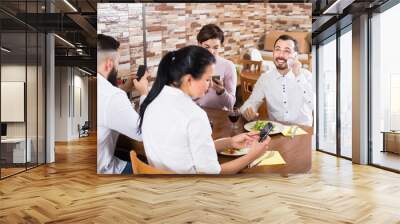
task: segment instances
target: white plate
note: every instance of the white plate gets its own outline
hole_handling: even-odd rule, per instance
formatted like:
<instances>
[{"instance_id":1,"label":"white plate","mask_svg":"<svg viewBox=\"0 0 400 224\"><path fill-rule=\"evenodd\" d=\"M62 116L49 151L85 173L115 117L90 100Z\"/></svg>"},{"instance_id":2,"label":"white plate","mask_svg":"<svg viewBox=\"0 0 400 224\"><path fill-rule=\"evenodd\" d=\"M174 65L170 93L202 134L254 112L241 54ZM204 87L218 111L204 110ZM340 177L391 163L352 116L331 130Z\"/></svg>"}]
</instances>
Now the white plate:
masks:
<instances>
[{"instance_id":1,"label":"white plate","mask_svg":"<svg viewBox=\"0 0 400 224\"><path fill-rule=\"evenodd\" d=\"M273 130L269 133L272 134L277 134L281 133L284 129L284 125L281 124L277 122L272 121L260 120L261 121L267 122L271 122L274 126ZM257 130L253 130L253 128L257 121L254 121L247 123L244 125L244 129L248 131L255 131Z\"/></svg>"},{"instance_id":2,"label":"white plate","mask_svg":"<svg viewBox=\"0 0 400 224\"><path fill-rule=\"evenodd\" d=\"M219 154L229 156L240 156L245 155L249 152L250 148L241 148L243 149L232 150L232 152L228 151L231 149L229 149L219 152Z\"/></svg>"}]
</instances>

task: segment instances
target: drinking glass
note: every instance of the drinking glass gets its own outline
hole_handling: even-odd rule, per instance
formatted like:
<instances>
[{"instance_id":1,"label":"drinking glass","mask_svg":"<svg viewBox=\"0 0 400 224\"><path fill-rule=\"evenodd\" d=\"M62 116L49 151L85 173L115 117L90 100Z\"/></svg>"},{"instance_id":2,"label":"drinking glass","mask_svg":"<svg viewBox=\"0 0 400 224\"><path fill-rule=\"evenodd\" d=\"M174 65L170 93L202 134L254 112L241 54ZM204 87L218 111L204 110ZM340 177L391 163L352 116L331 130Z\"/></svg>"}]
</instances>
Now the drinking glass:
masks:
<instances>
[{"instance_id":1,"label":"drinking glass","mask_svg":"<svg viewBox=\"0 0 400 224\"><path fill-rule=\"evenodd\" d=\"M241 114L240 113L239 109L238 108L234 108L230 110L229 109L228 117L229 119L232 123L232 127L233 129L237 129L238 127L237 122L239 119Z\"/></svg>"}]
</instances>

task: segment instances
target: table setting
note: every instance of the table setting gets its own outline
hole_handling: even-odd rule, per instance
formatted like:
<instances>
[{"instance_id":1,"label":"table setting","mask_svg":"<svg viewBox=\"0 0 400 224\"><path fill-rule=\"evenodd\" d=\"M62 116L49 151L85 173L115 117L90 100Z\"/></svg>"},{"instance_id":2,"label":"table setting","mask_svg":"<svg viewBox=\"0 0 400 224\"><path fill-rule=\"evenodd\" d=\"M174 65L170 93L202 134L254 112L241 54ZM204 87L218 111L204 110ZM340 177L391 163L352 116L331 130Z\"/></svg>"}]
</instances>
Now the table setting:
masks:
<instances>
[{"instance_id":1,"label":"table setting","mask_svg":"<svg viewBox=\"0 0 400 224\"><path fill-rule=\"evenodd\" d=\"M258 120L249 122L245 121L243 117L235 115L239 118L232 119L228 116L232 116L233 111L212 109L208 108L203 108L206 112L212 125L213 137L215 139L231 136L241 133L250 131L255 132L259 132L266 124L271 123L273 127L269 135L271 139L269 146L269 150L262 156L250 164L248 168L241 171L244 173L279 173L283 174L296 173L305 173L310 171L311 167L311 147L313 128L305 126L274 121L266 119ZM249 150L247 147L240 149L226 149L218 153L219 162L226 162L247 154Z\"/></svg>"}]
</instances>

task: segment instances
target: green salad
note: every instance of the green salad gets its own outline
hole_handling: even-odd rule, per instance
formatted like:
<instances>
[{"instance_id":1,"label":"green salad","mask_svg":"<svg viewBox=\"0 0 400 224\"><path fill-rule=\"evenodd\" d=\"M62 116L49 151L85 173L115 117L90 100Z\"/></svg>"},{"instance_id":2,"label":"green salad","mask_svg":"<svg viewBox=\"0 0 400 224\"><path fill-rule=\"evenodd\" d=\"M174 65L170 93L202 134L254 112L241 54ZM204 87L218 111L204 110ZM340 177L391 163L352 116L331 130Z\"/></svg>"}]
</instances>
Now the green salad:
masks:
<instances>
[{"instance_id":1,"label":"green salad","mask_svg":"<svg viewBox=\"0 0 400 224\"><path fill-rule=\"evenodd\" d=\"M256 121L256 122L252 128L253 131L259 131L265 127L268 122L269 121ZM275 131L276 127L272 122L273 126L272 132L273 131Z\"/></svg>"}]
</instances>

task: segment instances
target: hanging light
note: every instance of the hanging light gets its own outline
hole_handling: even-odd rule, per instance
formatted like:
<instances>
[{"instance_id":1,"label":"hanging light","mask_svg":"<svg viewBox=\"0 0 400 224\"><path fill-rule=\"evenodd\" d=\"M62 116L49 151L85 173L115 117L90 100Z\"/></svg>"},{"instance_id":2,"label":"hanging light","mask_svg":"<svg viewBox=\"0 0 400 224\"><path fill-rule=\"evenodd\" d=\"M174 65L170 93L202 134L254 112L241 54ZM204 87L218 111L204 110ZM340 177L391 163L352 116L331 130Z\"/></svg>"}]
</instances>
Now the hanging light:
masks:
<instances>
[{"instance_id":1,"label":"hanging light","mask_svg":"<svg viewBox=\"0 0 400 224\"><path fill-rule=\"evenodd\" d=\"M78 11L68 0L64 0L64 3L68 5L73 11L78 12Z\"/></svg>"},{"instance_id":2,"label":"hanging light","mask_svg":"<svg viewBox=\"0 0 400 224\"><path fill-rule=\"evenodd\" d=\"M7 53L10 53L12 51L4 47L1 47L1 51L3 51Z\"/></svg>"}]
</instances>

